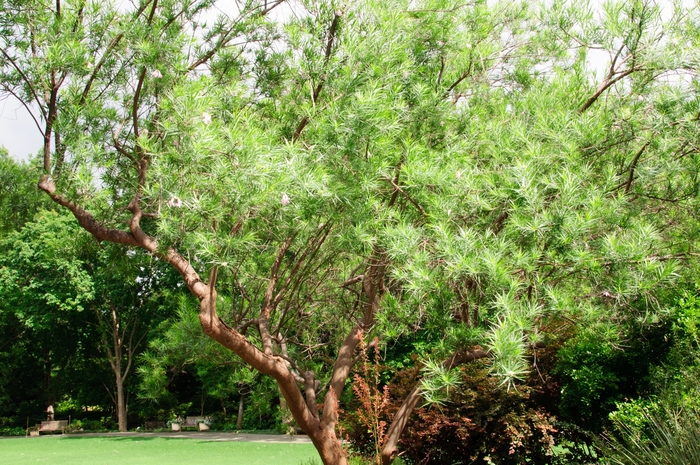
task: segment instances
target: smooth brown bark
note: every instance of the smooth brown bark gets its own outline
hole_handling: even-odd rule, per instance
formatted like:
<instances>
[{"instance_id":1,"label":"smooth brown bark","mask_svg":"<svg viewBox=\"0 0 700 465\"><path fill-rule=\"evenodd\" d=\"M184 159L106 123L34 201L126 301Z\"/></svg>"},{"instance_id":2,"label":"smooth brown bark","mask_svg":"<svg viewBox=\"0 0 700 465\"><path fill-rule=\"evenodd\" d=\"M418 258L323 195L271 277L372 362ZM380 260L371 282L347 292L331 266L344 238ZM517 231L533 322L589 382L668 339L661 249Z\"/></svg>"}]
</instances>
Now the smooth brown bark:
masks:
<instances>
[{"instance_id":1,"label":"smooth brown bark","mask_svg":"<svg viewBox=\"0 0 700 465\"><path fill-rule=\"evenodd\" d=\"M236 427L238 430L242 429L242 425L244 410L244 396L245 395L241 394L239 402L237 417Z\"/></svg>"}]
</instances>

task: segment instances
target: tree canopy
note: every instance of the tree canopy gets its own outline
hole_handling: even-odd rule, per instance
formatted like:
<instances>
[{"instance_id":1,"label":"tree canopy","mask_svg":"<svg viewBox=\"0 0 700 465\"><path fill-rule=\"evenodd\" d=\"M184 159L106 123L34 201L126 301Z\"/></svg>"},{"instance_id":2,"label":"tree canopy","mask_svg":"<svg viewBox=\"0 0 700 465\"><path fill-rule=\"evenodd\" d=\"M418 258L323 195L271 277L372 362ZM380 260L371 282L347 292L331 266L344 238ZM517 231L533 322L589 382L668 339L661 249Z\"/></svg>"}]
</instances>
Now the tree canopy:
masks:
<instances>
[{"instance_id":1,"label":"tree canopy","mask_svg":"<svg viewBox=\"0 0 700 465\"><path fill-rule=\"evenodd\" d=\"M494 372L508 388L528 373L528 351L544 341L552 318L596 326L613 337L623 321L655 321L664 311L657 294L683 276L695 258L699 108L697 80L698 10L640 0L605 4L596 10L580 3L409 1L318 2L246 1L233 14L216 14L216 1L142 0L128 7L93 1L56 2L4 0L0 4L0 81L4 90L38 111L37 123L44 137L42 189L97 239L144 249L176 269L199 302L202 330L256 370L275 378L298 424L310 435L325 463L346 463L336 433L337 399L343 392L362 333L396 339L419 328L438 328L443 337L432 354L448 368L457 362L490 356ZM392 461L406 412L399 411L389 433L384 461Z\"/></svg>"}]
</instances>

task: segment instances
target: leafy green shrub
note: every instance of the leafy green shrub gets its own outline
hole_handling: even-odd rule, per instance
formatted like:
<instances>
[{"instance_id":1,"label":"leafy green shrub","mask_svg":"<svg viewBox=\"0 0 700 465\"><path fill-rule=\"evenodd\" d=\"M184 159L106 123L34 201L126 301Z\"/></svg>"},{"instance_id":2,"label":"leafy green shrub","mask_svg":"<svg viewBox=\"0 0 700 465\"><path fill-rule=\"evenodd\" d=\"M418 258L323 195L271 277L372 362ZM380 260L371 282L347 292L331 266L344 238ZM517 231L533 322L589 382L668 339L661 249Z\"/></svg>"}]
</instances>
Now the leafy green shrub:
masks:
<instances>
[{"instance_id":1,"label":"leafy green shrub","mask_svg":"<svg viewBox=\"0 0 700 465\"><path fill-rule=\"evenodd\" d=\"M15 427L3 426L5 427L0 427L0 436L23 436L27 433L26 432L25 428L19 427Z\"/></svg>"},{"instance_id":2,"label":"leafy green shrub","mask_svg":"<svg viewBox=\"0 0 700 465\"><path fill-rule=\"evenodd\" d=\"M592 331L576 335L567 342L558 353L558 359L554 373L561 386L561 397L559 405L559 412L561 419L597 433L601 432L609 423L607 419L610 413L616 410L618 404L648 391L651 385L650 370L665 357L669 349L667 339L668 327L660 325L629 331L630 335L621 341L614 340L616 336L607 338Z\"/></svg>"},{"instance_id":3,"label":"leafy green shrub","mask_svg":"<svg viewBox=\"0 0 700 465\"><path fill-rule=\"evenodd\" d=\"M67 433L81 432L84 431L83 425L83 421L78 419L74 420L73 419L67 427L65 431Z\"/></svg>"},{"instance_id":4,"label":"leafy green shrub","mask_svg":"<svg viewBox=\"0 0 700 465\"><path fill-rule=\"evenodd\" d=\"M615 429L608 435L608 441L602 447L614 463L625 464L648 463L680 464L699 463L698 447L700 400L700 341L698 323L700 319L700 301L697 288L694 292L686 292L677 300L670 313L669 321L671 330L668 335L672 345L662 364L651 369L651 385L653 394L617 404L617 410L609 415Z\"/></svg>"},{"instance_id":5,"label":"leafy green shrub","mask_svg":"<svg viewBox=\"0 0 700 465\"><path fill-rule=\"evenodd\" d=\"M90 432L99 432L108 431L113 429L113 419L106 417L104 417L99 420L93 420L85 419L81 421L77 420L74 422L80 422L83 431Z\"/></svg>"},{"instance_id":6,"label":"leafy green shrub","mask_svg":"<svg viewBox=\"0 0 700 465\"><path fill-rule=\"evenodd\" d=\"M653 397L649 399L643 399L641 398L617 404L617 410L611 413L609 417L612 421L614 425L625 425L626 427L639 432L645 431L649 423L650 417L660 414L660 405L657 398Z\"/></svg>"}]
</instances>

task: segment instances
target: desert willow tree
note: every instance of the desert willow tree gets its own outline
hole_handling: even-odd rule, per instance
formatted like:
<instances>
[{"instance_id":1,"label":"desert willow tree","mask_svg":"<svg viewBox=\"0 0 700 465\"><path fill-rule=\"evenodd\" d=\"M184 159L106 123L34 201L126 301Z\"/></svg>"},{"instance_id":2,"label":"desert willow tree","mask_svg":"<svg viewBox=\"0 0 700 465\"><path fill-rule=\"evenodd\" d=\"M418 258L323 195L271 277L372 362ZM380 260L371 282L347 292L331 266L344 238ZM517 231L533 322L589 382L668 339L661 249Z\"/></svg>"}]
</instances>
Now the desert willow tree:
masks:
<instances>
[{"instance_id":1,"label":"desert willow tree","mask_svg":"<svg viewBox=\"0 0 700 465\"><path fill-rule=\"evenodd\" d=\"M659 313L653 293L682 271L679 262L692 256L697 182L698 112L693 61L697 24L696 11L671 10L664 15L652 2L621 2L596 12L557 1L541 9L524 2L384 1L380 2L242 1L230 15L219 14L215 1L142 0L129 5L87 1L1 1L2 88L32 110L44 139L44 175L38 185L57 203L68 209L96 239L142 248L175 267L200 303L199 319L204 332L260 372L274 378L296 422L310 436L325 464L348 463L336 434L339 399L355 360L360 335L393 338L426 324L444 329L444 344L434 355L444 367L488 356L508 386L527 370L526 353L542 340L553 318L596 324L610 335L624 318L648 318ZM399 436L420 396L417 385L387 432L383 453L385 464L396 456ZM608 61L602 76L588 64L591 50Z\"/></svg>"}]
</instances>

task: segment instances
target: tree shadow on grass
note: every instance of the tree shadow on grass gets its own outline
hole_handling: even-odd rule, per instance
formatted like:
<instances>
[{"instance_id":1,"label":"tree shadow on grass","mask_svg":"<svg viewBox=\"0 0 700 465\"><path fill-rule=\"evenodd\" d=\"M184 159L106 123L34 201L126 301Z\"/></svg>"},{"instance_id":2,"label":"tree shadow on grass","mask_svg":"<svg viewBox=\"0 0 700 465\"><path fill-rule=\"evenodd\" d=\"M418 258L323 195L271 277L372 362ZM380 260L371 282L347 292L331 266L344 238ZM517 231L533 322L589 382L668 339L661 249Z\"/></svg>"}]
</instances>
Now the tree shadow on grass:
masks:
<instances>
[{"instance_id":1,"label":"tree shadow on grass","mask_svg":"<svg viewBox=\"0 0 700 465\"><path fill-rule=\"evenodd\" d=\"M149 441L160 439L169 440L187 440L191 438L175 437L151 436L125 437L121 436L120 437L98 436L67 436L63 439L75 440L98 439L104 439L112 441L130 441L132 442Z\"/></svg>"}]
</instances>

